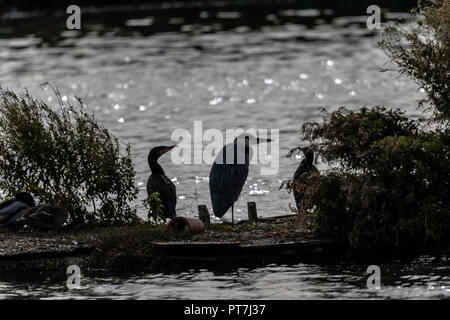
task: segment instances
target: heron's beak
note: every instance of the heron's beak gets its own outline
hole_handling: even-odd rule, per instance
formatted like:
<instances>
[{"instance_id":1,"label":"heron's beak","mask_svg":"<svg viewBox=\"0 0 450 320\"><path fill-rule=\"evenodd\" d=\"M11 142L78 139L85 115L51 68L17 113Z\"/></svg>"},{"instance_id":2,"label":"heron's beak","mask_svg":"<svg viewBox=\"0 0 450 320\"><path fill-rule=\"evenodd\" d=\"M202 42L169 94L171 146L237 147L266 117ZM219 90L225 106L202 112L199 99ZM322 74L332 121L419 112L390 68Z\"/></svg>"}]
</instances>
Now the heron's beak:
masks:
<instances>
[{"instance_id":1,"label":"heron's beak","mask_svg":"<svg viewBox=\"0 0 450 320\"><path fill-rule=\"evenodd\" d=\"M272 141L272 139L268 139L260 138L258 136L257 140L257 144L263 143L267 142L267 143Z\"/></svg>"}]
</instances>

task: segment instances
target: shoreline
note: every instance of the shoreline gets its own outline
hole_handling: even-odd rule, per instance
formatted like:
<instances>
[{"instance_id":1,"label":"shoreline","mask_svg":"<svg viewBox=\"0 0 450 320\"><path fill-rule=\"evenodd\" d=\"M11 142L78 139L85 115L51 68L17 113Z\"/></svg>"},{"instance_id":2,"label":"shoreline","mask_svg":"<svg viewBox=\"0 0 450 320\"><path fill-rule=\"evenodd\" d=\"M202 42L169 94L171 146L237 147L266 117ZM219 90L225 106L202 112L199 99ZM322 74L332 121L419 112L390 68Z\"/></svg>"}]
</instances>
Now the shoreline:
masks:
<instances>
[{"instance_id":1,"label":"shoreline","mask_svg":"<svg viewBox=\"0 0 450 320\"><path fill-rule=\"evenodd\" d=\"M234 226L226 224L215 224L206 226L206 230L200 234L193 234L186 232L173 232L168 230L167 225L151 225L147 224L117 227L109 227L86 230L64 230L49 232L39 232L25 229L17 231L7 230L0 230L0 278L12 272L65 271L69 265L76 264L89 272L115 272L124 273L146 271L155 273L162 272L180 272L187 269L206 268L216 270L263 266L272 263L291 263L308 262L323 263L337 261L350 261L347 248L344 244L318 237L310 231L311 216L303 217L293 216L270 221L254 223L249 222ZM387 259L394 259L400 256L424 253L423 249L400 253ZM375 256L375 260L385 260L387 257Z\"/></svg>"},{"instance_id":2,"label":"shoreline","mask_svg":"<svg viewBox=\"0 0 450 320\"><path fill-rule=\"evenodd\" d=\"M75 259L89 269L126 271L133 270L157 270L175 267L175 269L197 265L204 266L222 265L227 262L239 260L242 265L265 263L269 261L280 261L297 260L323 257L330 254L337 246L333 241L317 238L309 229L307 220L300 221L296 216L254 223L244 223L239 225L217 224L208 225L202 234L193 234L186 232L173 232L168 230L166 225L139 225L101 228L89 230L63 230L51 232L39 232L25 229L17 231L2 229L0 233L0 273L15 271L51 270ZM163 267L160 263L164 260Z\"/></svg>"}]
</instances>

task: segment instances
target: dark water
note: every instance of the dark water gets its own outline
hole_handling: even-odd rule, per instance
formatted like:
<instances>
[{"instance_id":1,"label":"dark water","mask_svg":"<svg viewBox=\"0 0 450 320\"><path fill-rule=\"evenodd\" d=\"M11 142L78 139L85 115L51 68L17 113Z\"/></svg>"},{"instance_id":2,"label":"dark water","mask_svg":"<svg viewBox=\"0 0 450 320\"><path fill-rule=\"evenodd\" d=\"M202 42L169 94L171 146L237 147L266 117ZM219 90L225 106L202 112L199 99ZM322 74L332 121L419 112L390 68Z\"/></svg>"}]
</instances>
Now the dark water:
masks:
<instances>
[{"instance_id":1,"label":"dark water","mask_svg":"<svg viewBox=\"0 0 450 320\"><path fill-rule=\"evenodd\" d=\"M416 106L421 93L411 81L393 72L379 72L386 66L387 58L376 46L381 33L367 29L365 11L356 16L339 15L334 11L291 7L259 9L256 14L239 8L218 8L163 11L128 11L120 13L89 13L83 16L81 32L66 31L64 16L46 17L34 16L24 19L2 19L0 26L0 86L14 89L26 89L51 104L56 102L54 95L39 85L46 80L59 88L65 100L73 101L75 95L82 97L88 108L123 141L131 143L137 174L137 184L141 190L139 201L146 197L144 187L149 171L146 161L148 150L152 146L170 143L171 132L179 127L193 131L193 121L203 121L203 129L250 128L280 129L280 165L277 175L260 176L258 168L252 168L240 199L236 204L237 218L245 218L246 201L257 201L260 215L267 216L287 213L293 196L277 189L281 181L291 178L300 159L287 159L283 157L291 148L301 144L298 131L303 122L320 119L320 109L333 110L344 105L354 109L362 106L384 105L404 109L412 118L422 115ZM65 269L59 275L26 275L20 279L0 281L0 297L83 298L90 297L137 298L293 298L448 298L450 287L447 256L424 256L411 261L399 261L382 266L382 289L373 291L366 288L366 265L340 264L323 266L314 264L274 265L257 269L240 269L231 273L216 274L207 270L187 272L175 275L154 274L129 277L85 277L82 282L83 290L68 291L65 287ZM209 165L175 166L167 156L160 161L167 173L177 185L179 214L193 215L197 204L205 203L211 211L208 186ZM401 21L406 28L411 24L404 13L388 12L383 17L383 22Z\"/></svg>"},{"instance_id":2,"label":"dark water","mask_svg":"<svg viewBox=\"0 0 450 320\"><path fill-rule=\"evenodd\" d=\"M420 116L416 101L420 96L418 89L412 82L392 72L379 72L388 63L385 55L376 47L381 33L366 29L366 16L336 16L331 9L326 10L286 8L259 12L257 22L247 19L248 12L211 10L195 9L185 17L181 11L168 11L162 16L146 11L90 15L82 19L82 33L66 31L63 17L48 19L36 17L22 20L12 19L4 21L0 33L6 38L0 39L0 86L14 89L27 90L51 104L57 104L51 89L43 90L39 85L47 80L61 90L64 100L72 101L76 95L82 98L88 108L123 141L131 143L137 175L137 185L141 189L140 200L145 197L145 183L149 173L147 154L152 146L169 144L173 130L184 128L193 133L194 121L203 121L203 131L210 129L280 129L278 174L262 176L258 166L252 167L240 200L236 205L237 218L245 218L246 201L257 201L260 215L278 215L290 212L289 205L293 200L292 195L278 189L281 182L291 178L300 159L286 159L289 149L302 144L298 130L305 121L319 120L321 109L334 110L341 106L356 108L366 105L386 105L406 110L412 116ZM194 214L198 204L206 204L211 211L208 186L210 164L174 165L167 154L160 162L177 186L179 214ZM401 13L388 13L383 21L396 21L406 15ZM35 24L43 27L32 29Z\"/></svg>"},{"instance_id":3,"label":"dark water","mask_svg":"<svg viewBox=\"0 0 450 320\"><path fill-rule=\"evenodd\" d=\"M111 276L82 276L80 289L69 290L66 286L65 270L52 275L40 274L15 275L15 279L0 280L0 298L81 299L109 298L116 299L437 299L450 298L449 255L437 255L435 256L421 256L415 259L380 263L381 277L381 285L379 289L367 288L367 268L369 264L351 263L320 264L270 265L262 268L250 269L241 268L234 271L220 273L207 270L193 270L175 274L140 274L123 277Z\"/></svg>"}]
</instances>

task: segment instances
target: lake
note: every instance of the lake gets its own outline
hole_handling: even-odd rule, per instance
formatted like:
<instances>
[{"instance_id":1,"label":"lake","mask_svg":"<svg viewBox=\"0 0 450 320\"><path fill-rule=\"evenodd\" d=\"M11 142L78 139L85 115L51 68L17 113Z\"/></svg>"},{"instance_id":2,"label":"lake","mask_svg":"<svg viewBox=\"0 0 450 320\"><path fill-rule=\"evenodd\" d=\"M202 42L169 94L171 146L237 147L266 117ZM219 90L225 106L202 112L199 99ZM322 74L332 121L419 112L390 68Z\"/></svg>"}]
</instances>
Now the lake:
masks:
<instances>
[{"instance_id":1,"label":"lake","mask_svg":"<svg viewBox=\"0 0 450 320\"><path fill-rule=\"evenodd\" d=\"M367 28L365 11L355 16L338 15L332 10L303 9L275 6L257 12L257 19L252 19L252 10L247 8L190 8L185 15L181 9L157 12L150 10L128 10L121 13L89 11L82 19L82 30L78 32L65 30L65 16L46 17L38 15L3 19L0 29L0 85L5 88L28 91L50 104L56 103L56 97L49 88L43 88L40 84L47 81L60 90L64 101L74 101L75 96L81 97L89 110L122 141L131 144L137 176L136 183L140 190L139 201L135 203L141 216L146 217L139 202L146 197L145 184L149 173L147 155L151 147L170 144L173 131L182 127L193 133L194 121L202 121L203 129L279 129L279 169L276 175L262 176L258 166L252 167L241 196L235 206L235 217L245 219L247 201L256 201L260 217L289 213L294 202L293 195L279 189L281 182L291 178L302 157L290 159L284 157L291 148L304 144L299 131L304 122L321 120L321 110L332 111L342 106L354 109L364 106L384 106L403 109L414 119L422 115L416 104L423 94L412 81L385 69L391 67L385 55L376 45L382 33ZM156 274L121 277L84 277L83 290L72 292L65 289L65 281L56 276L42 277L37 282L31 274L19 280L10 279L0 282L0 297L49 297L174 298L296 299L301 298L437 298L450 296L450 279L448 275L448 256L422 256L409 261L397 261L384 266L386 279L381 290L371 291L365 287L367 265L340 264L323 266L310 264L274 265L257 269L242 269L220 274L205 269L173 275ZM212 212L208 189L210 164L174 165L167 154L159 162L177 187L179 215L197 215L197 204L206 204ZM404 13L383 14L383 22L401 21L407 28L411 22ZM318 168L324 171L328 167L319 161Z\"/></svg>"}]
</instances>

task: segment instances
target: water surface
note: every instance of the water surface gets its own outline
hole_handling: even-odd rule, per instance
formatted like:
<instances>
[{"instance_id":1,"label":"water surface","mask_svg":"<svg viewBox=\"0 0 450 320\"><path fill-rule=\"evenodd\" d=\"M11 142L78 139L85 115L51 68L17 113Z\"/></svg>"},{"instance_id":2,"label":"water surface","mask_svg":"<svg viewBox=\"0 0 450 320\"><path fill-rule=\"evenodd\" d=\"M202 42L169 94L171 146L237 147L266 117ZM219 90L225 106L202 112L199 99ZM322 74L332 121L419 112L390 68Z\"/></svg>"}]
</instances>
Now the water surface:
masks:
<instances>
[{"instance_id":1,"label":"water surface","mask_svg":"<svg viewBox=\"0 0 450 320\"><path fill-rule=\"evenodd\" d=\"M301 144L299 129L304 122L319 120L321 109L332 111L343 105L353 109L363 106L383 105L404 110L412 117L420 116L416 101L422 96L415 84L393 72L379 72L388 66L386 56L376 47L381 33L365 28L365 16L340 17L313 9L292 9L263 13L256 24L239 11L199 10L190 13L188 18L173 12L165 15L164 25L160 24L161 18L150 11L127 12L120 17L105 15L85 18L82 33L70 32L61 28L63 18L39 18L3 21L0 30L0 83L2 87L18 90L27 90L51 104L57 103L50 89L43 90L39 84L48 81L61 90L64 100L73 101L75 95L81 97L88 108L123 141L131 144L137 175L136 183L140 190L139 201L146 196L145 183L149 173L147 154L151 147L170 143L171 132L179 127L193 131L193 121L203 121L203 129L251 128L280 129L280 154L285 155L292 148ZM128 276L83 276L81 290L68 290L65 286L65 270L55 274L15 274L0 281L0 298L69 298L234 299L384 298L441 298L450 296L450 285L448 257L435 255L381 265L383 286L379 291L366 288L366 265L349 263L278 265L219 273L208 270L194 270L178 274L143 274ZM246 201L256 201L260 217L288 213L293 196L277 189L282 181L291 178L300 160L281 157L278 175L260 176L258 167L253 167L236 208L237 218L246 218ZM208 187L209 165L176 166L165 156L159 161L177 186L179 215L196 214L197 204L206 204L211 212ZM384 19L404 18L404 14L389 13ZM32 29L35 23L52 27Z\"/></svg>"},{"instance_id":2,"label":"water surface","mask_svg":"<svg viewBox=\"0 0 450 320\"><path fill-rule=\"evenodd\" d=\"M84 22L82 34L58 29L64 21L55 17L53 33L41 34L41 29L22 37L0 39L0 83L2 87L28 91L52 104L57 102L50 89L43 90L39 84L47 81L60 89L64 100L73 101L75 95L81 97L88 108L123 141L131 144L137 175L136 185L141 189L140 201L146 196L145 185L149 172L147 156L150 147L169 144L172 132L179 128L186 128L193 134L193 121L202 121L204 131L208 129L279 129L280 160L278 174L270 176L261 176L259 167L252 167L241 198L236 204L237 218L245 218L247 201L256 201L260 215L277 215L289 212L289 203L293 203L293 196L278 190L280 182L291 178L300 160L284 158L291 148L304 144L300 138L299 129L304 122L319 120L321 110L333 111L343 105L351 108L378 105L406 110L410 116L420 116L416 101L421 96L416 85L392 72L379 72L387 67L387 57L376 47L381 33L365 28L366 17L336 17L329 10L322 12L315 9L273 11L258 18L265 20L258 25L251 24L238 12L215 11L211 12L199 10L195 14L191 12L189 21L182 17L170 16L162 28L156 23L160 17L152 16L152 12L131 12L114 27L108 18ZM166 154L160 161L167 174L177 185L179 214L196 214L197 204L206 204L211 211L208 184L210 164L175 166ZM384 19L397 20L405 15L389 13ZM9 28L14 26L16 20L11 20Z\"/></svg>"},{"instance_id":3,"label":"water surface","mask_svg":"<svg viewBox=\"0 0 450 320\"><path fill-rule=\"evenodd\" d=\"M143 274L120 276L81 276L81 289L67 289L66 285L65 270L52 275L40 274L20 274L0 280L0 298L79 299L94 299L98 298L117 299L283 299L445 299L450 298L449 255L429 256L425 255L414 259L402 260L379 264L381 271L381 287L377 289L367 289L367 264L344 262L328 264L311 264L301 263L293 265L269 265L265 267L252 269L242 268L233 271L221 272L206 270L192 270L176 274Z\"/></svg>"}]
</instances>

